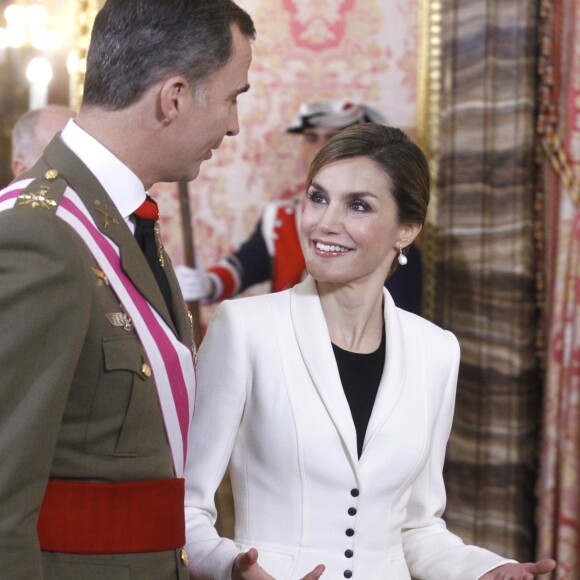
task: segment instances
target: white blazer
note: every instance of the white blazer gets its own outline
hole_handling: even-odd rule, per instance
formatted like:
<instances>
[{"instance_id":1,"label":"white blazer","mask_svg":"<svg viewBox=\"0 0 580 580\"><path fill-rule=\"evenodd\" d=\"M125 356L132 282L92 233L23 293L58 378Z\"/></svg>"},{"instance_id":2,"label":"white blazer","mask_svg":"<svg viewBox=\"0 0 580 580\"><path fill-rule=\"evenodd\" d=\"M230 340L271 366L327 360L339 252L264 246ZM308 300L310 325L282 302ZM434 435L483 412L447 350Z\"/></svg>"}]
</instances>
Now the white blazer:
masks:
<instances>
[{"instance_id":1,"label":"white blazer","mask_svg":"<svg viewBox=\"0 0 580 580\"><path fill-rule=\"evenodd\" d=\"M341 383L314 279L309 278L288 291L224 302L218 307L199 353L197 402L190 431L186 473L186 532L190 571L194 578L230 580L233 558L242 550L257 547L260 565L277 580L301 578L321 562L326 568L323 579L408 580L412 577L440 580L472 580L507 560L480 548L468 546L448 531L441 517L446 502L442 473L445 450L451 426L459 361L459 345L454 335L411 313L398 309L385 289L386 362L359 461L357 454L356 431ZM216 516L214 495L229 462L235 503L235 541L219 537L214 527Z\"/></svg>"}]
</instances>

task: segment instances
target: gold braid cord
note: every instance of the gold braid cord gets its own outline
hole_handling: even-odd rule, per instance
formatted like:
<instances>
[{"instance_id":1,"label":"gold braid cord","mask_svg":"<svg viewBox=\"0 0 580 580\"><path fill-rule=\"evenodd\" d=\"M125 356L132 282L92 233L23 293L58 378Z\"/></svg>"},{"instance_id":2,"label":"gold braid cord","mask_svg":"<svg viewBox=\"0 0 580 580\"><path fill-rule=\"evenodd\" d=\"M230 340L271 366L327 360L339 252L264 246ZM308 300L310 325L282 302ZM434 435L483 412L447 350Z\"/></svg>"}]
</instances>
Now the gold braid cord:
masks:
<instances>
[{"instance_id":1,"label":"gold braid cord","mask_svg":"<svg viewBox=\"0 0 580 580\"><path fill-rule=\"evenodd\" d=\"M423 316L433 321L435 312L436 278L437 264L436 260L437 250L436 228L437 224L437 193L439 174L439 127L441 88L442 16L442 0L421 0L420 9L419 86L418 118L417 139L429 162L432 180L431 199L424 229L418 241L423 257Z\"/></svg>"},{"instance_id":2,"label":"gold braid cord","mask_svg":"<svg viewBox=\"0 0 580 580\"><path fill-rule=\"evenodd\" d=\"M546 283L546 263L545 256L546 250L544 226L544 217L546 209L545 198L545 189L543 165L545 159L550 159L551 155L550 150L555 153L554 157L558 158L556 151L561 150L561 143L555 130L557 119L552 94L553 83L552 44L551 34L553 22L553 12L549 2L542 0L540 7L540 15L538 25L539 36L538 83L538 114L536 122L536 148L537 180L536 193L534 201L534 235L536 255L536 270L535 274L536 302L539 315L539 322L535 339L536 355L541 369L545 371L546 363L546 321L545 317Z\"/></svg>"},{"instance_id":3,"label":"gold braid cord","mask_svg":"<svg viewBox=\"0 0 580 580\"><path fill-rule=\"evenodd\" d=\"M566 192L577 206L580 202L580 192L578 186L578 178L570 161L558 133L558 115L554 92L554 81L553 46L552 40L553 30L553 3L549 0L542 0L540 7L540 47L539 70L539 113L537 123L537 132L543 154L563 184Z\"/></svg>"}]
</instances>

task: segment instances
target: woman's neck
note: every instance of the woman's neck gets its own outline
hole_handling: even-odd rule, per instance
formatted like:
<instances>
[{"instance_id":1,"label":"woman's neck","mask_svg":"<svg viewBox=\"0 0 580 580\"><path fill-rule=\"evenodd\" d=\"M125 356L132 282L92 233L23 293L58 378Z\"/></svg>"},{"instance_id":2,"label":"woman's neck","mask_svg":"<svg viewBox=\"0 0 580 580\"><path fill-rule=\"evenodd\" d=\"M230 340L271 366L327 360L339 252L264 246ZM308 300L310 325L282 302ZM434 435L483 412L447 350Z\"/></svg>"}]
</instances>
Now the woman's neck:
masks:
<instances>
[{"instance_id":1,"label":"woman's neck","mask_svg":"<svg viewBox=\"0 0 580 580\"><path fill-rule=\"evenodd\" d=\"M370 290L353 285L339 285L316 282L323 310L331 340L337 346L348 351L360 353L367 353L374 352L379 346L382 338L383 320L383 291L382 286L378 289Z\"/></svg>"}]
</instances>

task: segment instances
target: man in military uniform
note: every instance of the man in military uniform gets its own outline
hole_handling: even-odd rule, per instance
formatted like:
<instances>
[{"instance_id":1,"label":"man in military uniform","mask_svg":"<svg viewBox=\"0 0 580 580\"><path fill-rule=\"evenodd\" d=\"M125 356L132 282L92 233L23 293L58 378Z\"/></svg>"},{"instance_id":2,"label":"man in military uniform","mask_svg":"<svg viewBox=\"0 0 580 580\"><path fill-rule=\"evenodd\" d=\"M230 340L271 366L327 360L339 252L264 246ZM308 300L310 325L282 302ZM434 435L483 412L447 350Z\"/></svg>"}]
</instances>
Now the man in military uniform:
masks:
<instances>
[{"instance_id":1,"label":"man in military uniform","mask_svg":"<svg viewBox=\"0 0 580 580\"><path fill-rule=\"evenodd\" d=\"M107 0L95 21L88 58L83 101L77 116L52 140L37 163L0 193L0 579L187 579L184 530L182 473L195 388L194 358L191 326L171 263L162 246L156 205L145 193L157 181L192 180L225 137L239 133L236 98L249 88L247 77L255 31L250 16L230 0Z\"/></svg>"}]
</instances>

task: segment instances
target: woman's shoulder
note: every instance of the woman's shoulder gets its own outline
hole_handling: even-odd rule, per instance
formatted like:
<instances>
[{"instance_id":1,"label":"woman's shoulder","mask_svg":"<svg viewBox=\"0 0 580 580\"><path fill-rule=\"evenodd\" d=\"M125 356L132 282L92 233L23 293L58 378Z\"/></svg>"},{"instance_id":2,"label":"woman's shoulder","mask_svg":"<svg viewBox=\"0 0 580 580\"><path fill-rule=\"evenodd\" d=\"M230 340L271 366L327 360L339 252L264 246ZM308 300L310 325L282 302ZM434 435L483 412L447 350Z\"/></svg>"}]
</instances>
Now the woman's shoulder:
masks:
<instances>
[{"instance_id":1,"label":"woman's shoulder","mask_svg":"<svg viewBox=\"0 0 580 580\"><path fill-rule=\"evenodd\" d=\"M289 291L285 290L280 292L234 298L222 301L217 307L216 312L227 313L241 316L249 314L256 315L269 312L273 308L281 308L289 301Z\"/></svg>"},{"instance_id":2,"label":"woman's shoulder","mask_svg":"<svg viewBox=\"0 0 580 580\"><path fill-rule=\"evenodd\" d=\"M200 348L200 355L210 347L222 350L236 344L236 352L240 353L252 348L255 341L262 342L264 335L270 336L275 330L276 321L285 310L280 306L275 306L284 299L276 294L262 295L236 298L222 301L213 312Z\"/></svg>"},{"instance_id":3,"label":"woman's shoulder","mask_svg":"<svg viewBox=\"0 0 580 580\"><path fill-rule=\"evenodd\" d=\"M411 328L422 336L428 344L446 344L453 348L459 348L458 340L452 332L443 328L423 317L397 307L396 309L403 328Z\"/></svg>"}]
</instances>

